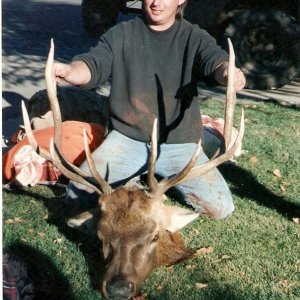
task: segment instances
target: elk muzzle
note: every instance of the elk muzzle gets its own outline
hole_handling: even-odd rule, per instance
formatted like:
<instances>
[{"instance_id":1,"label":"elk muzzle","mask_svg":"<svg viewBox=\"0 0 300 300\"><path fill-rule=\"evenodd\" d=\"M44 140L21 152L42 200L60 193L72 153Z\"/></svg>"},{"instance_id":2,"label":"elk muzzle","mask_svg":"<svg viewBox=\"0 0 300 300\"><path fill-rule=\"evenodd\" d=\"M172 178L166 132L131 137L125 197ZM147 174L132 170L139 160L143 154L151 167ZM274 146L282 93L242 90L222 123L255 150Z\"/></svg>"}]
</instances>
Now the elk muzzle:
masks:
<instances>
[{"instance_id":1,"label":"elk muzzle","mask_svg":"<svg viewBox=\"0 0 300 300\"><path fill-rule=\"evenodd\" d=\"M108 282L104 281L103 284L102 289L103 293L108 299L117 300L124 300L132 298L136 293L136 285L125 278L125 276L124 276L120 274L113 276Z\"/></svg>"}]
</instances>

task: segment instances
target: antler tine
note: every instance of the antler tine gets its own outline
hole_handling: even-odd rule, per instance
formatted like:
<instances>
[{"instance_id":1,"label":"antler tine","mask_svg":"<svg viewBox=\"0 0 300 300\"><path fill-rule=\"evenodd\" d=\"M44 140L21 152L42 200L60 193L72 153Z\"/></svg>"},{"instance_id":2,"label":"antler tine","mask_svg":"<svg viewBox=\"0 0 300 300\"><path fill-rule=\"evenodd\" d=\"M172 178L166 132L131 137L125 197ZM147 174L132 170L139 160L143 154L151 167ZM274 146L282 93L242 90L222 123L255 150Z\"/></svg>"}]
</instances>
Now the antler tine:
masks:
<instances>
[{"instance_id":1,"label":"antler tine","mask_svg":"<svg viewBox=\"0 0 300 300\"><path fill-rule=\"evenodd\" d=\"M151 141L150 154L148 163L149 165L148 170L147 181L150 191L154 191L158 189L157 188L158 183L154 175L155 171L155 164L157 157L157 118L155 118L153 125L152 133L151 137Z\"/></svg>"},{"instance_id":2,"label":"antler tine","mask_svg":"<svg viewBox=\"0 0 300 300\"><path fill-rule=\"evenodd\" d=\"M234 143L232 147L225 152L225 153L214 159L209 161L206 163L199 166L197 166L191 169L191 170L186 177L176 183L177 184L181 183L185 181L194 179L203 175L207 173L216 167L227 161L228 161L229 158L233 156L237 149L239 148L243 138L244 132L244 111L242 107L241 113L240 126L238 134Z\"/></svg>"},{"instance_id":3,"label":"antler tine","mask_svg":"<svg viewBox=\"0 0 300 300\"><path fill-rule=\"evenodd\" d=\"M50 104L51 109L53 113L54 129L55 130L54 137L54 141L57 148L61 153L62 151L61 143L62 131L62 121L60 109L59 104L59 102L57 98L57 93L56 82L54 78L53 70L54 58L54 44L53 39L51 39L51 43L45 70L45 80L48 97Z\"/></svg>"},{"instance_id":4,"label":"antler tine","mask_svg":"<svg viewBox=\"0 0 300 300\"><path fill-rule=\"evenodd\" d=\"M51 139L50 144L50 151L53 163L57 166L61 173L66 177L78 183L83 184L97 192L99 195L103 193L101 191L93 184L89 182L80 175L66 168L62 162L62 158L58 153L58 152L55 148L54 144L53 139Z\"/></svg>"},{"instance_id":5,"label":"antler tine","mask_svg":"<svg viewBox=\"0 0 300 300\"><path fill-rule=\"evenodd\" d=\"M191 180L201 176L207 173L219 165L227 161L236 151L241 144L244 133L244 111L242 108L240 123L240 128L236 139L232 147L228 150L228 146L230 142L232 126L233 122L233 116L236 99L235 91L234 86L235 76L235 66L234 61L235 59L233 47L229 39L229 57L230 55L229 64L228 77L226 103L225 113L226 117L225 123L227 123L226 128L226 134L225 141L226 149L225 153L199 166L193 167L196 162L201 150L201 139L199 142L196 150L192 158L184 169L178 174L164 179L160 182L153 186L153 187L149 185L150 189L149 195L152 196L161 195L167 191L171 187L177 184L179 184L188 180Z\"/></svg>"},{"instance_id":6,"label":"antler tine","mask_svg":"<svg viewBox=\"0 0 300 300\"><path fill-rule=\"evenodd\" d=\"M228 78L226 94L225 109L224 119L225 121L223 133L225 144L225 151L228 149L230 142L232 134L233 120L234 113L236 100L236 95L234 86L235 80L235 55L232 43L230 39L228 38L229 53L228 74Z\"/></svg>"},{"instance_id":7,"label":"antler tine","mask_svg":"<svg viewBox=\"0 0 300 300\"><path fill-rule=\"evenodd\" d=\"M101 189L104 194L109 194L113 192L113 190L109 184L103 179L97 171L95 165L94 161L92 157L90 149L88 144L86 130L85 128L83 133L84 137L84 141L85 151L89 167L90 171L92 175L96 180L98 182Z\"/></svg>"},{"instance_id":8,"label":"antler tine","mask_svg":"<svg viewBox=\"0 0 300 300\"><path fill-rule=\"evenodd\" d=\"M24 102L22 99L21 104L22 112L25 130L27 138L34 151L47 160L51 160L51 156L49 152L46 149L39 147L37 142L32 132L29 116Z\"/></svg>"},{"instance_id":9,"label":"antler tine","mask_svg":"<svg viewBox=\"0 0 300 300\"><path fill-rule=\"evenodd\" d=\"M201 150L201 140L200 140L194 153L192 158L183 170L177 174L172 176L169 178L165 178L158 183L154 175L155 171L155 165L157 154L157 118L154 121L151 139L151 145L149 161L148 174L147 182L149 187L148 196L152 197L163 194L167 190L185 177L186 177L196 162Z\"/></svg>"}]
</instances>

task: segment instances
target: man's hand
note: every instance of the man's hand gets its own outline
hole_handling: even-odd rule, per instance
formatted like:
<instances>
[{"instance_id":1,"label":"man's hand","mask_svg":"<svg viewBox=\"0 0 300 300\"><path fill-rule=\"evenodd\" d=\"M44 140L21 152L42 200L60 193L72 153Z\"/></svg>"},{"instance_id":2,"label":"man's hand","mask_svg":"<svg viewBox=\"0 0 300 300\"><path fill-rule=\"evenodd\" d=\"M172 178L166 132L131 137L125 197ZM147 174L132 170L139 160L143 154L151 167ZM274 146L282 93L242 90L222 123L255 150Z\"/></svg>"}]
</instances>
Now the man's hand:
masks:
<instances>
[{"instance_id":1,"label":"man's hand","mask_svg":"<svg viewBox=\"0 0 300 300\"><path fill-rule=\"evenodd\" d=\"M69 75L71 71L71 66L67 64L59 63L54 63L53 70L53 71L57 84L59 84L63 82L66 82L65 77L66 79Z\"/></svg>"},{"instance_id":2,"label":"man's hand","mask_svg":"<svg viewBox=\"0 0 300 300\"><path fill-rule=\"evenodd\" d=\"M91 78L91 74L89 69L87 65L82 61L75 61L70 64L56 63L54 63L53 69L53 73L55 77L56 82L59 84L63 82L66 82L72 85L78 86L83 85L89 82Z\"/></svg>"},{"instance_id":3,"label":"man's hand","mask_svg":"<svg viewBox=\"0 0 300 300\"><path fill-rule=\"evenodd\" d=\"M228 77L228 63L226 62L224 62L215 69L214 74L216 81L221 85L222 85L226 86ZM241 90L245 87L246 81L245 77L243 73L240 69L236 68L235 69L235 91L237 92Z\"/></svg>"}]
</instances>

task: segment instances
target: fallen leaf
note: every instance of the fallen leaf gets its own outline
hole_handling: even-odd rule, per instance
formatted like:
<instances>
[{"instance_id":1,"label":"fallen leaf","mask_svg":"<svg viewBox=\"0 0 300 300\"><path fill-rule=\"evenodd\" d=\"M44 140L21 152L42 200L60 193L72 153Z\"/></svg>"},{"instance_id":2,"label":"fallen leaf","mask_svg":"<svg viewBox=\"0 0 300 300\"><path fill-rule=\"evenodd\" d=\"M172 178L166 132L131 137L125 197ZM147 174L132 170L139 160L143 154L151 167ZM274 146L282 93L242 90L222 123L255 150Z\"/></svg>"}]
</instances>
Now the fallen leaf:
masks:
<instances>
[{"instance_id":1,"label":"fallen leaf","mask_svg":"<svg viewBox=\"0 0 300 300\"><path fill-rule=\"evenodd\" d=\"M292 218L292 221L296 224L300 224L300 218Z\"/></svg>"},{"instance_id":2,"label":"fallen leaf","mask_svg":"<svg viewBox=\"0 0 300 300\"><path fill-rule=\"evenodd\" d=\"M231 258L231 256L227 255L222 255L221 259L223 260L227 260Z\"/></svg>"},{"instance_id":3,"label":"fallen leaf","mask_svg":"<svg viewBox=\"0 0 300 300\"><path fill-rule=\"evenodd\" d=\"M280 189L283 193L284 191L285 193L286 189L284 185L280 185Z\"/></svg>"},{"instance_id":4,"label":"fallen leaf","mask_svg":"<svg viewBox=\"0 0 300 300\"><path fill-rule=\"evenodd\" d=\"M12 219L7 219L7 221L6 219L4 223L7 224L15 224L15 221Z\"/></svg>"},{"instance_id":5,"label":"fallen leaf","mask_svg":"<svg viewBox=\"0 0 300 300\"><path fill-rule=\"evenodd\" d=\"M48 214L46 214L43 218L44 220L48 220Z\"/></svg>"},{"instance_id":6,"label":"fallen leaf","mask_svg":"<svg viewBox=\"0 0 300 300\"><path fill-rule=\"evenodd\" d=\"M59 239L55 239L54 242L56 244L61 244L63 239L61 238L57 238Z\"/></svg>"},{"instance_id":7,"label":"fallen leaf","mask_svg":"<svg viewBox=\"0 0 300 300\"><path fill-rule=\"evenodd\" d=\"M217 260L213 260L212 263L215 264L222 262L222 259L215 259Z\"/></svg>"},{"instance_id":8,"label":"fallen leaf","mask_svg":"<svg viewBox=\"0 0 300 300\"><path fill-rule=\"evenodd\" d=\"M195 269L197 267L194 265L187 265L185 268L189 270L191 269Z\"/></svg>"},{"instance_id":9,"label":"fallen leaf","mask_svg":"<svg viewBox=\"0 0 300 300\"><path fill-rule=\"evenodd\" d=\"M18 217L14 217L13 219L9 219L4 222L6 224L15 224L23 222L23 220Z\"/></svg>"},{"instance_id":10,"label":"fallen leaf","mask_svg":"<svg viewBox=\"0 0 300 300\"><path fill-rule=\"evenodd\" d=\"M227 255L222 255L221 258L217 259L212 261L212 263L217 264L215 263L219 263L225 260L227 260L231 258L231 256Z\"/></svg>"},{"instance_id":11,"label":"fallen leaf","mask_svg":"<svg viewBox=\"0 0 300 300\"><path fill-rule=\"evenodd\" d=\"M202 289L207 287L208 285L209 284L200 283L196 283L195 287L198 289Z\"/></svg>"},{"instance_id":12,"label":"fallen leaf","mask_svg":"<svg viewBox=\"0 0 300 300\"><path fill-rule=\"evenodd\" d=\"M196 251L195 255L198 256L209 254L213 252L214 251L214 247L208 246L210 247L205 247L201 248Z\"/></svg>"},{"instance_id":13,"label":"fallen leaf","mask_svg":"<svg viewBox=\"0 0 300 300\"><path fill-rule=\"evenodd\" d=\"M288 280L281 280L277 283L280 283L278 284L284 287L287 287L289 285Z\"/></svg>"},{"instance_id":14,"label":"fallen leaf","mask_svg":"<svg viewBox=\"0 0 300 300\"><path fill-rule=\"evenodd\" d=\"M252 156L251 158L250 156L249 162L253 164L256 164L258 162L258 158L256 156Z\"/></svg>"},{"instance_id":15,"label":"fallen leaf","mask_svg":"<svg viewBox=\"0 0 300 300\"><path fill-rule=\"evenodd\" d=\"M45 236L45 233L43 232L37 232L38 233L36 234L42 238L46 237Z\"/></svg>"},{"instance_id":16,"label":"fallen leaf","mask_svg":"<svg viewBox=\"0 0 300 300\"><path fill-rule=\"evenodd\" d=\"M273 171L273 175L275 175L277 177L281 177L281 173L279 169L274 169Z\"/></svg>"},{"instance_id":17,"label":"fallen leaf","mask_svg":"<svg viewBox=\"0 0 300 300\"><path fill-rule=\"evenodd\" d=\"M33 234L34 232L34 230L32 228L28 230L28 233Z\"/></svg>"},{"instance_id":18,"label":"fallen leaf","mask_svg":"<svg viewBox=\"0 0 300 300\"><path fill-rule=\"evenodd\" d=\"M164 288L163 287L162 285L158 285L155 289L158 291L160 291Z\"/></svg>"},{"instance_id":19,"label":"fallen leaf","mask_svg":"<svg viewBox=\"0 0 300 300\"><path fill-rule=\"evenodd\" d=\"M294 130L297 136L299 136L300 135L300 131L298 127L296 125L292 125L293 132Z\"/></svg>"}]
</instances>

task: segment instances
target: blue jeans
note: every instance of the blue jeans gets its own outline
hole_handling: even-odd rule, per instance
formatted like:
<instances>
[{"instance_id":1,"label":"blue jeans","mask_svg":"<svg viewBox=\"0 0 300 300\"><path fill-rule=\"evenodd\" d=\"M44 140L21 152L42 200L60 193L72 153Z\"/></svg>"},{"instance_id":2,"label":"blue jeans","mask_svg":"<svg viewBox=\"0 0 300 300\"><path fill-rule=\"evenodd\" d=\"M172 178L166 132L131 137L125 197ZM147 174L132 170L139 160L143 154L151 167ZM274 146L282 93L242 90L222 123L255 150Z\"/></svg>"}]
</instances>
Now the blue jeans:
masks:
<instances>
[{"instance_id":1,"label":"blue jeans","mask_svg":"<svg viewBox=\"0 0 300 300\"><path fill-rule=\"evenodd\" d=\"M140 175L147 173L150 148L149 144L131 139L123 135L116 131L112 131L103 142L92 154L99 173L114 188L122 185L134 183L138 181ZM218 219L224 218L228 216L233 212L234 208L230 191L224 179L216 167L215 169L204 175L196 179L188 181L176 186L173 190L175 197L189 205L202 214ZM184 144L160 144L158 151L158 156L155 168L156 175L163 177L169 176L182 170L191 158L196 148L196 144L192 143ZM95 207L99 197L95 192L80 184L71 181L67 189L66 202L68 204L89 208ZM214 153L215 149L213 149L219 141L207 131L204 131L204 137L206 152ZM199 165L207 161L208 157L202 151L196 164ZM88 172L90 171L86 160L80 168Z\"/></svg>"}]
</instances>

